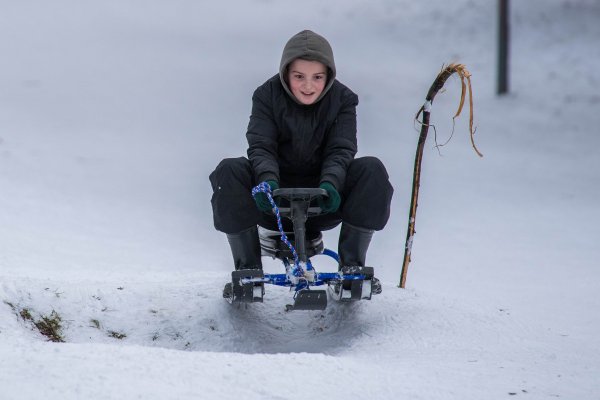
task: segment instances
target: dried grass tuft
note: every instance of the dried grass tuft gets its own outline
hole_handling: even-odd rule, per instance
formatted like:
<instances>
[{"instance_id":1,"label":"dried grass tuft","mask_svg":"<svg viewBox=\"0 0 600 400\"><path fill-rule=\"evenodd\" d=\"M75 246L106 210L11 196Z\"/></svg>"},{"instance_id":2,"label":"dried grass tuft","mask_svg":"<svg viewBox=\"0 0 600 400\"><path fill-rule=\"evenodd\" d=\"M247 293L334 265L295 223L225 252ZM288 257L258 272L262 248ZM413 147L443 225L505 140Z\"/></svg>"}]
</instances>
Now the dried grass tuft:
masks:
<instances>
[{"instance_id":1,"label":"dried grass tuft","mask_svg":"<svg viewBox=\"0 0 600 400\"><path fill-rule=\"evenodd\" d=\"M431 87L426 98L428 101L432 101L434 96L441 89L448 78L455 73L458 75L461 81L461 94L458 108L453 118L453 121L460 116L463 110L467 94L469 99L469 128L471 143L474 150L479 157L483 157L483 155L476 146L474 140L474 135L477 129L473 127L473 99L471 81L471 73L469 72L464 64L452 63L446 66L442 66L442 68ZM418 119L421 114L425 111L423 105L417 113L415 119L418 122L422 124Z\"/></svg>"}]
</instances>

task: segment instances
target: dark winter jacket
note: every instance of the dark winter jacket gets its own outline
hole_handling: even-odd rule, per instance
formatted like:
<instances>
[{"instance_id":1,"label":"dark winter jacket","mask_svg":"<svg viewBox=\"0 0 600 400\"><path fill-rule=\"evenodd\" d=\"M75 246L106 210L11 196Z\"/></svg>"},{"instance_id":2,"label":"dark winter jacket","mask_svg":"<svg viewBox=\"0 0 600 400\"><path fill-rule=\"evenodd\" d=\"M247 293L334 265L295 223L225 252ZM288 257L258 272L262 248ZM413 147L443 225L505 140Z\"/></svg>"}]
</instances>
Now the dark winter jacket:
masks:
<instances>
[{"instance_id":1,"label":"dark winter jacket","mask_svg":"<svg viewBox=\"0 0 600 400\"><path fill-rule=\"evenodd\" d=\"M316 187L321 182L331 182L339 191L344 187L347 168L357 152L356 121L356 107L359 99L351 90L335 79L336 71L331 48L325 39L310 31L303 31L291 38L284 50L279 73L257 88L252 98L252 110L246 136L249 144L248 154L257 182L274 180L285 186L291 186L312 181ZM286 78L288 65L297 58L320 61L328 67L328 80L321 96L312 105L304 105L299 103L288 88Z\"/></svg>"}]
</instances>

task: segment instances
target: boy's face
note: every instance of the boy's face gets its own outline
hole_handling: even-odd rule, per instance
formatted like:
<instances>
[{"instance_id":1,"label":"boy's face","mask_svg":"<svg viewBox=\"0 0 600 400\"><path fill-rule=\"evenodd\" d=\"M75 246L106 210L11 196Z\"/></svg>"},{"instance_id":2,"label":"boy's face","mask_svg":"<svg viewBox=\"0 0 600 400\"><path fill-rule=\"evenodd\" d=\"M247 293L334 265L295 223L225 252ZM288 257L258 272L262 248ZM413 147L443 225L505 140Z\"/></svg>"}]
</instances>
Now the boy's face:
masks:
<instances>
[{"instance_id":1,"label":"boy's face","mask_svg":"<svg viewBox=\"0 0 600 400\"><path fill-rule=\"evenodd\" d=\"M288 80L291 91L298 101L306 105L313 104L319 97L323 91L327 80L327 68L323 63L316 61L309 61L301 59L296 59L289 65L288 72Z\"/></svg>"}]
</instances>

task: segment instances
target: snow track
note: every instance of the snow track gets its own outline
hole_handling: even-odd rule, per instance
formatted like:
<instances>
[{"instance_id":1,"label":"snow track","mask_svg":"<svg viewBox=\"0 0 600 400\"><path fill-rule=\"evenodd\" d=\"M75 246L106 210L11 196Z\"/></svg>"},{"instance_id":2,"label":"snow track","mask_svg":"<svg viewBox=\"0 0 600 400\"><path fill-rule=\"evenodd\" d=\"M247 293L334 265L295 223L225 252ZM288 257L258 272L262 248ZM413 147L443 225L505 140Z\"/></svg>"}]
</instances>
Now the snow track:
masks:
<instances>
[{"instance_id":1,"label":"snow track","mask_svg":"<svg viewBox=\"0 0 600 400\"><path fill-rule=\"evenodd\" d=\"M341 355L358 351L368 354L371 346L386 347L389 353L449 347L461 351L471 348L477 352L497 342L514 343L513 333L518 331L508 315L498 310L464 308L465 304L453 304L446 299L419 295L411 291L403 291L391 286L373 300L356 303L336 303L331 299L327 310L286 312L283 307L293 296L288 289L267 285L264 302L245 306L230 305L219 297L224 278L208 283L193 285L175 281L111 283L91 282L64 282L26 279L16 280L5 279L0 294L6 314L13 313L11 320L18 320L21 331L35 331L32 324L18 317L19 310L29 310L33 316L50 315L54 310L62 319L64 341L71 343L107 343L167 348L177 350L253 353L292 353L299 352Z\"/></svg>"},{"instance_id":2,"label":"snow track","mask_svg":"<svg viewBox=\"0 0 600 400\"><path fill-rule=\"evenodd\" d=\"M12 376L16 383L31 370L52 388L55 376L72 373L75 367L81 383L73 384L72 399L107 380L118 388L107 390L105 398L117 398L123 394L120 375L133 373L142 382L136 392L155 398L151 388L158 388L156 380L167 382L160 388L172 387L183 396L182 383L194 381L195 374L202 375L202 381L231 382L232 386L203 388L205 394L277 398L278 391L256 382L285 382L290 376L299 376L323 389L333 384L337 394L366 399L401 393L415 398L448 397L443 385L454 386L457 380L473 385L469 392L483 396L487 393L534 393L542 386L546 392L566 393L561 381L570 380L573 385L589 376L568 377L568 358L555 352L569 345L569 337L545 333L537 326L515 321L507 310L477 307L439 296L386 286L383 293L371 301L352 304L333 303L323 312L285 312L283 306L291 295L286 289L268 286L264 303L241 307L231 306L219 297L222 276L214 276L212 282L193 285L181 281L79 282L5 278L0 289L0 335L13 346L0 346L0 354L16 361L0 368L4 378ZM19 311L27 309L34 318L54 312L62 318L64 344L45 344L46 338L37 332L32 323L19 316ZM437 379L438 385L423 390L422 379ZM348 384L338 382L362 382L358 395ZM191 383L188 389L192 394L201 389ZM67 381L56 386L56 393L61 393ZM471 383L475 379L485 379L484 386ZM569 393L582 393L575 384ZM284 398L303 398L289 392Z\"/></svg>"}]
</instances>

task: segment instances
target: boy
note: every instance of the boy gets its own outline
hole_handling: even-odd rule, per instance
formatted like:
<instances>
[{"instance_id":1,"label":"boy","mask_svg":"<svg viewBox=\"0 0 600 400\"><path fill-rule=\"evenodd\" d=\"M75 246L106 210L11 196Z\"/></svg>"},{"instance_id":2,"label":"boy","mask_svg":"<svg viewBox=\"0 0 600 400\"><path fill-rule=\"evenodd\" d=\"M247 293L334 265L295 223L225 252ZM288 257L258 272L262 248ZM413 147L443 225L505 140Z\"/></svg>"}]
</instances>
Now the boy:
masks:
<instances>
[{"instance_id":1,"label":"boy","mask_svg":"<svg viewBox=\"0 0 600 400\"><path fill-rule=\"evenodd\" d=\"M393 191L385 167L376 157L354 158L357 151L356 118L357 95L336 79L336 69L331 47L325 38L311 31L305 30L293 36L284 47L279 73L257 88L253 95L252 111L246 136L248 141L247 157L224 159L210 176L213 191L212 204L215 228L226 233L233 255L235 269L262 269L261 256L257 225L277 231L276 221L265 193L260 193L253 199L250 190L260 182L267 182L272 190L282 187L319 187L327 191L329 197L318 199L324 214L309 218L306 224L307 232L316 232L333 228L342 222L338 248L340 266L365 266L366 254L374 231L383 229L389 217ZM286 222L284 229L291 232L291 226Z\"/></svg>"}]
</instances>

